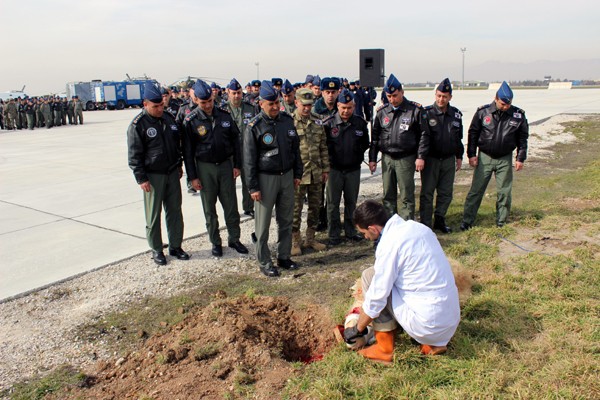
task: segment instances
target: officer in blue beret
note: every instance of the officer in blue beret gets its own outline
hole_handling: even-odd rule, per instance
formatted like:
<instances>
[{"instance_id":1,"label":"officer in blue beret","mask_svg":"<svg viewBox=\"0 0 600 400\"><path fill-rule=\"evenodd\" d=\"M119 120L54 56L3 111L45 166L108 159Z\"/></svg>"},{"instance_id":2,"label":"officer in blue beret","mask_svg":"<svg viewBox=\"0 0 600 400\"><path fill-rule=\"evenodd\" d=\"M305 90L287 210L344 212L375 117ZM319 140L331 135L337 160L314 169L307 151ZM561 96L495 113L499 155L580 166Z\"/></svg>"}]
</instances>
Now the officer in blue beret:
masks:
<instances>
[{"instance_id":1,"label":"officer in blue beret","mask_svg":"<svg viewBox=\"0 0 600 400\"><path fill-rule=\"evenodd\" d=\"M282 90L281 89L283 85L283 79L281 78L272 78L271 81L273 85L274 88L278 90Z\"/></svg>"},{"instance_id":2,"label":"officer in blue beret","mask_svg":"<svg viewBox=\"0 0 600 400\"><path fill-rule=\"evenodd\" d=\"M354 112L358 117L365 118L365 113L366 103L369 103L365 98L365 94L363 90L355 83L358 81L349 81L349 89L352 93L354 97L354 104L355 102Z\"/></svg>"},{"instance_id":3,"label":"officer in blue beret","mask_svg":"<svg viewBox=\"0 0 600 400\"><path fill-rule=\"evenodd\" d=\"M356 206L360 185L361 166L364 160L364 153L369 147L369 137L367 124L365 120L355 114L354 109L356 105L353 93L347 89L343 89L338 96L337 103L338 112L324 122L331 169L329 175L326 192L329 244L333 246L338 245L342 242L341 234L342 228L340 217L340 205L342 194L344 198L344 222L343 227L346 239L353 241L361 241L363 237L357 233L353 220L353 214Z\"/></svg>"},{"instance_id":4,"label":"officer in blue beret","mask_svg":"<svg viewBox=\"0 0 600 400\"><path fill-rule=\"evenodd\" d=\"M257 257L261 270L266 276L273 277L279 276L279 270L274 266L268 244L270 223L274 206L278 225L277 267L293 271L299 266L290 259L291 252L294 193L302 177L303 167L299 151L299 140L292 118L289 114L280 112L280 101L279 94L270 81L263 81L260 90L260 112L248 125L244 133L243 159L248 189L255 204L255 241Z\"/></svg>"},{"instance_id":5,"label":"officer in blue beret","mask_svg":"<svg viewBox=\"0 0 600 400\"><path fill-rule=\"evenodd\" d=\"M425 167L425 159L429 150L429 136L428 131L424 131L422 126L424 114L421 105L405 98L402 85L392 73L384 86L384 91L389 103L378 108L372 132L372 140L369 155L369 166L372 173L376 171L378 152L382 153L383 204L391 215L398 213L404 220L415 219L415 187L414 178L415 170L420 172Z\"/></svg>"},{"instance_id":6,"label":"officer in blue beret","mask_svg":"<svg viewBox=\"0 0 600 400\"><path fill-rule=\"evenodd\" d=\"M420 216L420 222L429 227L445 233L450 233L451 229L446 223L445 217L453 196L453 188L455 172L460 170L465 147L462 142L463 133L462 112L449 104L452 97L452 86L450 81L447 77L436 87L434 104L424 108L425 121L423 126L429 131L430 143L429 151L425 161L425 166L421 173L421 188L419 212ZM434 196L437 192L437 194L434 209ZM432 224L432 213L434 218Z\"/></svg>"},{"instance_id":7,"label":"officer in blue beret","mask_svg":"<svg viewBox=\"0 0 600 400\"><path fill-rule=\"evenodd\" d=\"M224 102L222 98L222 94L220 86L214 82L212 82L210 86L215 105L216 107L220 107L222 106Z\"/></svg>"},{"instance_id":8,"label":"officer in blue beret","mask_svg":"<svg viewBox=\"0 0 600 400\"><path fill-rule=\"evenodd\" d=\"M479 107L474 116L468 131L467 155L469 159L469 165L475 169L470 190L465 201L464 208L463 221L460 227L463 231L471 228L475 222L476 216L491 176L495 175L497 195L496 208L496 226L501 227L507 223L511 205L513 172L513 153L516 148L516 157L514 163L514 171L522 171L527 155L529 129L524 110L512 105L513 92L505 80L498 90L492 103Z\"/></svg>"},{"instance_id":9,"label":"officer in blue beret","mask_svg":"<svg viewBox=\"0 0 600 400\"><path fill-rule=\"evenodd\" d=\"M194 86L195 102L198 106L184 120L183 154L187 174L191 181L193 188L200 191L208 235L212 245L211 254L217 258L223 255L222 242L219 231L219 225L216 204L218 199L223 208L228 237L228 246L239 253L244 254L249 253L247 249L240 241L240 216L238 211L235 180L240 175L241 163L241 150L239 129L228 112L215 106L213 93L209 85L199 79Z\"/></svg>"},{"instance_id":10,"label":"officer in blue beret","mask_svg":"<svg viewBox=\"0 0 600 400\"><path fill-rule=\"evenodd\" d=\"M315 102L316 101L322 97L321 86L321 79L319 75L315 75L313 79L310 88L313 92Z\"/></svg>"},{"instance_id":11,"label":"officer in blue beret","mask_svg":"<svg viewBox=\"0 0 600 400\"><path fill-rule=\"evenodd\" d=\"M235 122L240 132L240 142L243 149L243 134L249 122L253 119L256 114L256 107L243 99L243 95L241 86L235 78L227 85L227 102L224 107L228 111ZM251 198L246 184L245 173L243 169L241 170L242 188L242 203L244 215L254 217L254 202Z\"/></svg>"},{"instance_id":12,"label":"officer in blue beret","mask_svg":"<svg viewBox=\"0 0 600 400\"><path fill-rule=\"evenodd\" d=\"M181 139L179 129L172 116L164 111L163 96L157 83L149 81L144 84L143 101L144 110L133 119L127 131L128 155L128 163L133 172L136 181L144 193L144 206L146 222L146 234L154 262L159 265L166 265L167 261L163 251L163 243L161 233L161 211L163 207L167 216L166 220L169 243L169 254L181 260L187 260L191 257L181 248L184 227L181 206L182 202L180 180L182 176L181 159Z\"/></svg>"},{"instance_id":13,"label":"officer in blue beret","mask_svg":"<svg viewBox=\"0 0 600 400\"><path fill-rule=\"evenodd\" d=\"M258 109L259 96L261 85L261 81L259 80L253 80L251 83L251 91L250 93L246 95L245 100L253 105Z\"/></svg>"},{"instance_id":14,"label":"officer in blue beret","mask_svg":"<svg viewBox=\"0 0 600 400\"><path fill-rule=\"evenodd\" d=\"M311 89L309 88L311 88L313 84L313 80L316 78L313 75L309 74L307 74L305 80L303 84L303 87Z\"/></svg>"},{"instance_id":15,"label":"officer in blue beret","mask_svg":"<svg viewBox=\"0 0 600 400\"><path fill-rule=\"evenodd\" d=\"M296 109L295 98L295 94L296 90L292 84L286 79L281 89L282 99L281 111L284 111L291 115L292 115Z\"/></svg>"}]
</instances>

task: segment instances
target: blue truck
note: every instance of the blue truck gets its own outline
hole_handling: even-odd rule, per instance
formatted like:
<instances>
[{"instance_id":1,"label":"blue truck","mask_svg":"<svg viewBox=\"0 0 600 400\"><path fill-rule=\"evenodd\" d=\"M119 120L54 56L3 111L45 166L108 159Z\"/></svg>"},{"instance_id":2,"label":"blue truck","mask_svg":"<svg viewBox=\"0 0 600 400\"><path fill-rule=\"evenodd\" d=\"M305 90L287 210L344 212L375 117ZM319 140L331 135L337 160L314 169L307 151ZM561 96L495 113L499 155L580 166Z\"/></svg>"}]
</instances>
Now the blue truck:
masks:
<instances>
[{"instance_id":1,"label":"blue truck","mask_svg":"<svg viewBox=\"0 0 600 400\"><path fill-rule=\"evenodd\" d=\"M67 98L77 95L84 105L84 109L88 111L107 108L110 110L121 110L128 107L141 106L144 92L144 84L149 81L156 82L154 79L129 79L125 81L111 81L93 80L89 82L70 82L66 84L66 89Z\"/></svg>"}]
</instances>

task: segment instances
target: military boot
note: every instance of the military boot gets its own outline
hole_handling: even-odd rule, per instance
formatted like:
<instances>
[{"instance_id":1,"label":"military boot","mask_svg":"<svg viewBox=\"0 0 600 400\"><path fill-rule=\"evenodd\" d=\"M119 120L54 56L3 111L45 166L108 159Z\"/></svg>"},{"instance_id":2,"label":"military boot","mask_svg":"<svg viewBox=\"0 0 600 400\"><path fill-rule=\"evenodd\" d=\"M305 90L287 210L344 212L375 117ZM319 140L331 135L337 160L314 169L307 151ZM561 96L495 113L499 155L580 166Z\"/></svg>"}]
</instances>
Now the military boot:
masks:
<instances>
[{"instance_id":1,"label":"military boot","mask_svg":"<svg viewBox=\"0 0 600 400\"><path fill-rule=\"evenodd\" d=\"M292 232L292 241L291 256L297 256L302 254L301 245L301 235L299 231L295 232Z\"/></svg>"},{"instance_id":2,"label":"military boot","mask_svg":"<svg viewBox=\"0 0 600 400\"><path fill-rule=\"evenodd\" d=\"M376 343L364 349L358 351L358 353L367 358L384 364L391 364L393 359L395 330L387 332L375 331Z\"/></svg>"},{"instance_id":3,"label":"military boot","mask_svg":"<svg viewBox=\"0 0 600 400\"><path fill-rule=\"evenodd\" d=\"M317 251L321 251L326 250L327 246L315 240L315 230L313 229L308 228L306 232L306 239L304 245L304 247L310 247L315 250Z\"/></svg>"}]
</instances>

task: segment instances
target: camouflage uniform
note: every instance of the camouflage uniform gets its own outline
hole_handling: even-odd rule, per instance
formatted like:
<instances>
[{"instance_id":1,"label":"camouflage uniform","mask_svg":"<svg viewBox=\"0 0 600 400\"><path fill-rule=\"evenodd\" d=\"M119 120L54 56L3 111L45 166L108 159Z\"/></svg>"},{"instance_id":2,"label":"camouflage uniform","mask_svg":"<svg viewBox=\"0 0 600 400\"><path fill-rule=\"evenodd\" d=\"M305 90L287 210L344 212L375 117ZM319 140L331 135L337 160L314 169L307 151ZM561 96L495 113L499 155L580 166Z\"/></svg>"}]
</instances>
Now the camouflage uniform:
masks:
<instances>
[{"instance_id":1,"label":"camouflage uniform","mask_svg":"<svg viewBox=\"0 0 600 400\"><path fill-rule=\"evenodd\" d=\"M8 103L5 106L4 111L6 130L12 130L16 128L17 118L18 114L17 113L17 107L13 99L10 99Z\"/></svg>"},{"instance_id":2,"label":"camouflage uniform","mask_svg":"<svg viewBox=\"0 0 600 400\"><path fill-rule=\"evenodd\" d=\"M314 241L315 230L319 221L319 209L322 203L322 175L329 172L329 159L325 132L320 118L313 112L306 120L300 116L300 111L296 110L293 116L300 143L300 154L304 169L301 182L295 193L293 225L292 223L293 248L297 252L300 239L300 230L302 210L305 197L308 196L308 209L306 239L305 246L309 246L317 250L324 250L325 246Z\"/></svg>"}]
</instances>

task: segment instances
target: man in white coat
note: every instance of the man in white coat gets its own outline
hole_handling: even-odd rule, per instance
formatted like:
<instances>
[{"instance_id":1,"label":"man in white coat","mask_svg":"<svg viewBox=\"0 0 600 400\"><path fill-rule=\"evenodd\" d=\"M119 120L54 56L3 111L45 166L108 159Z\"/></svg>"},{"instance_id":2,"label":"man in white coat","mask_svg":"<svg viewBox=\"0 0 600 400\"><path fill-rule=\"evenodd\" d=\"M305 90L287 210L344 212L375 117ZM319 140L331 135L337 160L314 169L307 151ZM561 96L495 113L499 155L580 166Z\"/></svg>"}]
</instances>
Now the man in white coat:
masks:
<instances>
[{"instance_id":1,"label":"man in white coat","mask_svg":"<svg viewBox=\"0 0 600 400\"><path fill-rule=\"evenodd\" d=\"M383 205L375 201L369 200L360 205L354 212L354 221L360 233L370 240L377 241L375 264L363 272L362 277L364 300L357 325L344 331L344 337L347 343L352 343L359 337L367 333L367 326L372 322L375 333L376 343L358 352L369 359L385 363L391 363L394 349L394 333L399 324L404 331L421 345L421 353L435 355L444 353L447 349L446 345L454 334L460 320L460 310L458 292L450 265L434 233L428 227L411 220L405 221L395 213L390 218Z\"/></svg>"}]
</instances>

